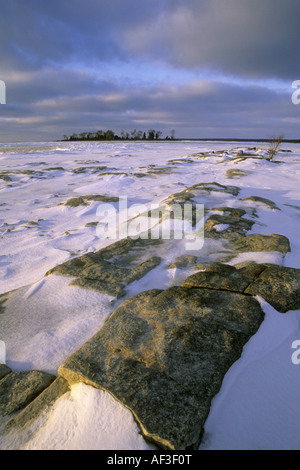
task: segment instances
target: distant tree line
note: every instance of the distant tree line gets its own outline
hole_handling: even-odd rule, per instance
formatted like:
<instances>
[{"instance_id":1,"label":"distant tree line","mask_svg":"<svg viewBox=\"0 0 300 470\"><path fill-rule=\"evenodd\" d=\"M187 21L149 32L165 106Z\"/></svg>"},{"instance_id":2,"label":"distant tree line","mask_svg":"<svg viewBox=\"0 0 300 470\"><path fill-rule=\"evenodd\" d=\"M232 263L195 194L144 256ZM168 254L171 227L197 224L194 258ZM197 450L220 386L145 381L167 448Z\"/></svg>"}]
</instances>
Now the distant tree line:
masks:
<instances>
[{"instance_id":1,"label":"distant tree line","mask_svg":"<svg viewBox=\"0 0 300 470\"><path fill-rule=\"evenodd\" d=\"M170 130L170 136L167 135L165 138L162 138L162 132L157 130L153 129L148 130L147 133L143 131L134 129L132 132L121 131L120 135L115 134L112 130L105 131L101 130L89 132L74 133L70 136L64 135L63 137L63 141L100 141L104 140L108 141L115 140L175 140L175 130Z\"/></svg>"}]
</instances>

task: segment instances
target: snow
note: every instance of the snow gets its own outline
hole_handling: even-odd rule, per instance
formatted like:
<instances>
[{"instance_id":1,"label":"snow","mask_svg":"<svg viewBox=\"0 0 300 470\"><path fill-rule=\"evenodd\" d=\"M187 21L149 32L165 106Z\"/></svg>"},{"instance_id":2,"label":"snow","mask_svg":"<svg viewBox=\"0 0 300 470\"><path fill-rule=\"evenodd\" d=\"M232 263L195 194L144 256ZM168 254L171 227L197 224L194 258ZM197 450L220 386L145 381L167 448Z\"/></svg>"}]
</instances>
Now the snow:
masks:
<instances>
[{"instance_id":1,"label":"snow","mask_svg":"<svg viewBox=\"0 0 300 470\"><path fill-rule=\"evenodd\" d=\"M214 227L214 229L218 232L222 232L228 229L229 227L229 225L227 224L216 224Z\"/></svg>"},{"instance_id":2,"label":"snow","mask_svg":"<svg viewBox=\"0 0 300 470\"><path fill-rule=\"evenodd\" d=\"M45 450L76 450L80 449L87 450L150 450L154 448L147 444L141 435L137 432L132 413L117 402L106 392L95 389L84 384L75 384L67 395L57 401L46 426L42 427L39 433L28 444L24 446L24 450L36 450L37 448Z\"/></svg>"},{"instance_id":3,"label":"snow","mask_svg":"<svg viewBox=\"0 0 300 470\"><path fill-rule=\"evenodd\" d=\"M285 257L278 252L262 253L241 253L228 263L233 265L250 260L300 268L300 242L298 231L300 212L300 144L283 145L289 152L278 152L274 163L261 158L266 155L264 144L227 142L176 141L172 142L27 143L0 145L0 176L9 176L10 180L0 179L0 343L5 345L6 364L14 370L40 369L56 374L61 363L100 329L109 316L121 302L107 295L69 285L70 278L52 275L43 277L48 270L76 256L96 251L111 243L110 239L97 237L99 202L92 201L86 206L70 207L64 205L69 198L94 194L127 198L129 206L136 205L142 207L159 204L171 195L199 182L238 186L240 190L238 197L216 192L199 196L198 202L213 208L218 206L237 207L256 211L255 223L250 233L281 234L289 238L292 250ZM300 368L292 362L293 343L300 339L300 310L281 314L259 298L266 316L258 332L245 346L242 356L227 373L220 391L213 401L200 450L225 449L299 449L300 411L298 392L300 385ZM107 393L83 384L73 385L70 392L59 399L48 414L40 418L26 438L17 435L12 442L0 436L0 449L111 449L144 450L154 448L141 437L131 413ZM144 290L178 285L193 272L193 266L183 269L167 269L178 256L195 254L186 250L185 240L171 240L153 248L151 255L162 256L163 262L143 278L128 285L126 298ZM224 249L220 241L206 240L200 251L199 261L218 259ZM273 209L262 203L244 199L254 195L273 201L279 209ZM255 147L255 158L236 161L235 156L242 158L248 147ZM229 179L227 171L243 170L243 176ZM215 228L221 232L227 229L226 225L220 224ZM1 302L5 304L5 314L1 314ZM147 176L135 177L136 173L147 173ZM119 203L112 203L119 214ZM207 153L209 157L203 158L199 153ZM8 298L4 295L13 290ZM84 171L73 171L85 167Z\"/></svg>"},{"instance_id":4,"label":"snow","mask_svg":"<svg viewBox=\"0 0 300 470\"><path fill-rule=\"evenodd\" d=\"M300 311L289 312L287 316L280 314L264 302L264 309L266 317L259 331L248 343L244 349L242 358L234 364L224 379L221 391L213 401L211 412L205 426L206 430L205 439L200 448L206 450L218 449L241 450L299 450L299 421L300 415L299 396L299 372L291 359L293 351L292 346L293 341L300 338Z\"/></svg>"}]
</instances>

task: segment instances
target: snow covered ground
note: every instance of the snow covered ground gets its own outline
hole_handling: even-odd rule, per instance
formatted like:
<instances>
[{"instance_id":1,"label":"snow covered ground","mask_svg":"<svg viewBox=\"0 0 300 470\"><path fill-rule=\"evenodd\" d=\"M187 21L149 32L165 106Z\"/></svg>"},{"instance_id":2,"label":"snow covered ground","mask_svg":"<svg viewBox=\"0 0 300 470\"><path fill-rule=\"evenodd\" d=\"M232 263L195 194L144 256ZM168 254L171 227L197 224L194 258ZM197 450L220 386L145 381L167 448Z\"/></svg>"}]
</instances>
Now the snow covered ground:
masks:
<instances>
[{"instance_id":1,"label":"snow covered ground","mask_svg":"<svg viewBox=\"0 0 300 470\"><path fill-rule=\"evenodd\" d=\"M265 156L267 145L258 143L176 141L172 142L101 142L6 144L0 145L0 339L6 346L6 363L13 370L41 369L55 374L63 361L98 330L123 299L113 303L111 296L69 285L71 279L58 276L43 277L48 270L72 257L99 250L112 241L97 237L96 229L98 201L90 201L87 205L71 206L64 204L71 198L95 194L127 198L129 204L158 204L171 195L197 183L216 183L239 186L241 194L234 200L228 196L227 205L238 207L241 200L254 195L274 201L278 210L256 202L257 217L250 233L281 234L290 239L291 251L284 258L278 253L243 253L229 263L252 259L259 262L270 262L300 269L300 239L298 233L300 213L300 144L285 144L272 162L262 159L246 158L238 161L237 156L251 148L252 155ZM300 310L281 314L261 299L266 318L257 334L246 345L242 356L226 374L221 391L213 401L200 450L219 449L299 449L300 415L299 391L300 385L300 366L292 363L293 342L300 339ZM0 448L49 449L153 449L140 435L130 412L104 392L79 384L58 400L49 415L40 419L34 433L12 442L0 437ZM168 287L182 281L192 272L166 269L169 264L183 254L183 244L179 241L166 252L155 253L164 258L164 262L140 280L129 285L126 298L147 289ZM200 260L212 259L222 248L208 239L199 254ZM10 299L1 294L16 290Z\"/></svg>"}]
</instances>

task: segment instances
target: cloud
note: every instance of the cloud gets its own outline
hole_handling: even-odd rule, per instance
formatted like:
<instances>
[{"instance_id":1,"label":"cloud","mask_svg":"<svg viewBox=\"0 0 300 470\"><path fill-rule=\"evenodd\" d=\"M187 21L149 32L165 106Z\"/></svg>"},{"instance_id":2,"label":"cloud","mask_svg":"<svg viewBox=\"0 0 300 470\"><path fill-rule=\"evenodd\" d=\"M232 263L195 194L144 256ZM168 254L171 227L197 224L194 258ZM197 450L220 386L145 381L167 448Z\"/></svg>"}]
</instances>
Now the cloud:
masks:
<instances>
[{"instance_id":1,"label":"cloud","mask_svg":"<svg viewBox=\"0 0 300 470\"><path fill-rule=\"evenodd\" d=\"M275 132L284 132L286 136L291 138L298 133L298 107L291 104L291 97L286 93L282 93L259 86L244 86L208 80L196 80L181 84L156 83L151 85L116 82L97 83L92 74L82 74L78 72L73 77L67 69L59 75L42 73L33 75L36 86L43 80L43 87L50 92L45 93L42 89L36 91L33 102L29 96L18 103L0 108L0 117L2 129L7 135L10 142L12 130L18 135L18 141L27 137L31 140L61 139L64 133L68 135L77 132L113 129L117 134L123 130L130 131L134 129L146 131L150 128L162 130L164 135L170 135L170 129L176 129L177 137L198 138L214 137L267 138Z\"/></svg>"},{"instance_id":2,"label":"cloud","mask_svg":"<svg viewBox=\"0 0 300 470\"><path fill-rule=\"evenodd\" d=\"M174 0L164 12L157 17L138 25L134 29L123 31L127 46L133 53L150 59L158 58L171 63L175 66L196 69L216 70L224 74L246 77L293 79L298 76L298 69L297 58L300 35L298 24L298 20L300 13L300 3L296 0L250 0L190 0L186 2L179 0Z\"/></svg>"},{"instance_id":3,"label":"cloud","mask_svg":"<svg viewBox=\"0 0 300 470\"><path fill-rule=\"evenodd\" d=\"M298 47L300 36L298 24L300 13L300 4L298 0L191 0L157 0L151 1L125 0L71 0L53 0L49 3L38 0L11 0L1 5L0 34L0 53L3 68L18 68L31 69L56 64L76 63L85 65L114 60L127 61L138 58L145 60L158 60L162 63L189 69L217 71L224 74L252 77L298 79Z\"/></svg>"},{"instance_id":4,"label":"cloud","mask_svg":"<svg viewBox=\"0 0 300 470\"><path fill-rule=\"evenodd\" d=\"M52 0L48 2L37 0L11 0L1 5L0 31L0 53L3 68L34 69L45 66L72 63L90 64L96 61L102 61L116 59L126 59L127 53L123 46L120 34L124 28L129 29L141 21L146 21L153 9L150 2L143 2L143 6L136 0L94 0ZM157 12L161 9L156 7Z\"/></svg>"},{"instance_id":5,"label":"cloud","mask_svg":"<svg viewBox=\"0 0 300 470\"><path fill-rule=\"evenodd\" d=\"M159 128L167 135L173 127L181 137L233 137L266 137L278 128L291 138L298 137L297 116L300 108L291 104L292 82L299 79L297 58L298 54L300 5L299 0L177 0L53 0L49 2L37 0L10 0L1 6L0 29L0 54L1 60L0 79L5 81L7 86L7 105L0 107L1 140L58 139L64 134L89 130L106 129L123 130Z\"/></svg>"}]
</instances>

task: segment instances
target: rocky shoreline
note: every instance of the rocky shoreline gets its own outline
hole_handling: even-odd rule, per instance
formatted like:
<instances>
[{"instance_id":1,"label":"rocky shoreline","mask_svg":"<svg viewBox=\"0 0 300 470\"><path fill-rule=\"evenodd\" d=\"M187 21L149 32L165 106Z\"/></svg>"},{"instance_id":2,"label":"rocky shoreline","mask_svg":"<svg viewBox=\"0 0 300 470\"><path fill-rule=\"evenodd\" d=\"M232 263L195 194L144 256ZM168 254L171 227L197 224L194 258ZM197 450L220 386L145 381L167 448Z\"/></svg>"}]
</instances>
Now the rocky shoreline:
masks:
<instances>
[{"instance_id":1,"label":"rocky shoreline","mask_svg":"<svg viewBox=\"0 0 300 470\"><path fill-rule=\"evenodd\" d=\"M224 376L235 361L239 359L245 345L258 330L265 317L258 298L263 298L281 314L300 308L300 270L269 263L258 263L251 261L234 265L227 264L239 253L256 252L278 252L283 256L291 250L289 240L281 234L260 235L255 233L247 234L256 222L255 204L264 204L272 210L279 210L272 201L252 196L245 207L245 201L241 200L241 207L216 206L214 197L207 209L204 233L207 239L223 241L224 251L216 260L201 263L195 254L176 258L168 269L181 269L192 268L195 272L178 285L165 289L146 290L124 300L108 318L99 332L62 363L58 370L58 376L40 371L14 372L5 365L0 365L0 414L2 421L2 433L8 435L32 425L39 415L50 409L57 399L69 390L72 385L79 382L107 391L132 412L143 436L161 449L198 449L212 400L220 390ZM128 238L112 244L100 251L72 259L50 270L45 276L59 275L72 277L70 284L99 291L120 299L126 295L126 288L133 282L142 278L161 263L161 257L153 255L153 250L162 242L158 240ZM215 191L225 193L238 202L239 187L200 183L171 196L165 204L193 202L204 193L208 196ZM0 304L5 312L5 303L15 292L1 295Z\"/></svg>"}]
</instances>

